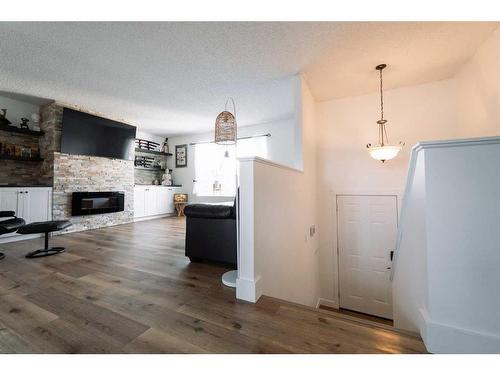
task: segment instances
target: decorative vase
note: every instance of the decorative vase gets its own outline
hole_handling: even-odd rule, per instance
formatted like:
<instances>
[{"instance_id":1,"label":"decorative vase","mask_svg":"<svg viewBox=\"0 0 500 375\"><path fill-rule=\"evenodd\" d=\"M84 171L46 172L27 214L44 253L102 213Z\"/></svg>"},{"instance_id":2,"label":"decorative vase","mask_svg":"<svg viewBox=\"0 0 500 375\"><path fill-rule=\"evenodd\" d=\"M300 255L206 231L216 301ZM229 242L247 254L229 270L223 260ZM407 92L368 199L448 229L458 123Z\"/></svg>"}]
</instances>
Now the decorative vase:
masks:
<instances>
[{"instance_id":1,"label":"decorative vase","mask_svg":"<svg viewBox=\"0 0 500 375\"><path fill-rule=\"evenodd\" d=\"M167 139L166 137L164 143L163 141L162 151L165 153L169 153L168 137Z\"/></svg>"},{"instance_id":2,"label":"decorative vase","mask_svg":"<svg viewBox=\"0 0 500 375\"><path fill-rule=\"evenodd\" d=\"M1 109L0 112L0 125L9 125L12 123L6 118L7 110L5 109Z\"/></svg>"}]
</instances>

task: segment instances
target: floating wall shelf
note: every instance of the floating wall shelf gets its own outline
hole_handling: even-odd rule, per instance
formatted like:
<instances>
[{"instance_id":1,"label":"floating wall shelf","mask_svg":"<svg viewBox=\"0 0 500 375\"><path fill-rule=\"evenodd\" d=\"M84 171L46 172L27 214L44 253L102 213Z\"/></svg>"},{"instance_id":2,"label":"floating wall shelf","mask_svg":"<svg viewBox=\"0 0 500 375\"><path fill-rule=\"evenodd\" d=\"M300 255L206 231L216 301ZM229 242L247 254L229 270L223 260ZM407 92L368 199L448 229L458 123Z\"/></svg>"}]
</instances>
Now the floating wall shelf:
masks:
<instances>
[{"instance_id":1,"label":"floating wall shelf","mask_svg":"<svg viewBox=\"0 0 500 375\"><path fill-rule=\"evenodd\" d=\"M156 172L162 172L166 171L166 169L158 168L150 168L138 166L133 167L136 169L143 170L151 171ZM169 169L167 170L172 171L172 169Z\"/></svg>"},{"instance_id":2,"label":"floating wall shelf","mask_svg":"<svg viewBox=\"0 0 500 375\"><path fill-rule=\"evenodd\" d=\"M16 156L6 155L0 155L0 160L10 160L21 161L36 162L40 162L44 160L43 158L24 158Z\"/></svg>"},{"instance_id":3,"label":"floating wall shelf","mask_svg":"<svg viewBox=\"0 0 500 375\"><path fill-rule=\"evenodd\" d=\"M136 153L137 152L150 154L166 156L171 156L174 154L170 153L166 153L159 151L150 150L141 148L135 148Z\"/></svg>"},{"instance_id":4,"label":"floating wall shelf","mask_svg":"<svg viewBox=\"0 0 500 375\"><path fill-rule=\"evenodd\" d=\"M42 131L38 131L27 129L6 125L0 125L0 131L4 131L16 133L31 135L36 136L41 136L45 133Z\"/></svg>"}]
</instances>

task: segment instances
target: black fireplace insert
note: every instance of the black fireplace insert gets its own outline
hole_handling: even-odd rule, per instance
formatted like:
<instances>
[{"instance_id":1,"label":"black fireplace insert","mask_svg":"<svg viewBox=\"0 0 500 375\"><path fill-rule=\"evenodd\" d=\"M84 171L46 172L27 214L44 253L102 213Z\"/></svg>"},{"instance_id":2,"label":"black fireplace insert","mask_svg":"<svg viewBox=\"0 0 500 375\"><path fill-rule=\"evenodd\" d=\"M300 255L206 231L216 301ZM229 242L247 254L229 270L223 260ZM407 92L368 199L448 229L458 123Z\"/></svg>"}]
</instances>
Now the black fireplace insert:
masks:
<instances>
[{"instance_id":1,"label":"black fireplace insert","mask_svg":"<svg viewBox=\"0 0 500 375\"><path fill-rule=\"evenodd\" d=\"M77 216L99 214L124 211L124 192L72 192L72 215Z\"/></svg>"}]
</instances>

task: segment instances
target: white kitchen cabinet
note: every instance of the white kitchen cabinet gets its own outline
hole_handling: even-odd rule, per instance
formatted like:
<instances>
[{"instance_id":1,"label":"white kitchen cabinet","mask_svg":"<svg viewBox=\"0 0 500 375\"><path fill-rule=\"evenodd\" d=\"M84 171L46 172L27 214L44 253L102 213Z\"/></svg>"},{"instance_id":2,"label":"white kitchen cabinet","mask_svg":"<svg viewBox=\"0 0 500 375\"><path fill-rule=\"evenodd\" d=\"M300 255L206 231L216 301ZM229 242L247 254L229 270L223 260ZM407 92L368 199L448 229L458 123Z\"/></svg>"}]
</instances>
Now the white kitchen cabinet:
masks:
<instances>
[{"instance_id":1,"label":"white kitchen cabinet","mask_svg":"<svg viewBox=\"0 0 500 375\"><path fill-rule=\"evenodd\" d=\"M47 221L52 220L51 214L52 198L52 189L48 188L29 188L24 191L22 199L23 205L23 217L27 223L32 222Z\"/></svg>"},{"instance_id":2,"label":"white kitchen cabinet","mask_svg":"<svg viewBox=\"0 0 500 375\"><path fill-rule=\"evenodd\" d=\"M52 188L48 187L22 187L12 188L0 188L0 211L14 211L16 216L24 219L26 223L29 223L37 221L48 221L52 219ZM15 233L11 233L0 236L0 241L1 241L9 237L22 237L24 238L33 237L33 235L21 236Z\"/></svg>"},{"instance_id":3,"label":"white kitchen cabinet","mask_svg":"<svg viewBox=\"0 0 500 375\"><path fill-rule=\"evenodd\" d=\"M151 185L137 185L134 189L134 218L138 219L157 216L173 214L175 210L174 208L173 197L174 193L181 193L181 187L174 187Z\"/></svg>"},{"instance_id":4,"label":"white kitchen cabinet","mask_svg":"<svg viewBox=\"0 0 500 375\"><path fill-rule=\"evenodd\" d=\"M144 216L152 216L160 214L160 211L158 207L158 194L157 190L153 185L152 187L148 187L144 189L145 193L145 209Z\"/></svg>"},{"instance_id":5,"label":"white kitchen cabinet","mask_svg":"<svg viewBox=\"0 0 500 375\"><path fill-rule=\"evenodd\" d=\"M141 217L145 216L145 191L144 187L140 186L135 186L134 191L134 217Z\"/></svg>"}]
</instances>

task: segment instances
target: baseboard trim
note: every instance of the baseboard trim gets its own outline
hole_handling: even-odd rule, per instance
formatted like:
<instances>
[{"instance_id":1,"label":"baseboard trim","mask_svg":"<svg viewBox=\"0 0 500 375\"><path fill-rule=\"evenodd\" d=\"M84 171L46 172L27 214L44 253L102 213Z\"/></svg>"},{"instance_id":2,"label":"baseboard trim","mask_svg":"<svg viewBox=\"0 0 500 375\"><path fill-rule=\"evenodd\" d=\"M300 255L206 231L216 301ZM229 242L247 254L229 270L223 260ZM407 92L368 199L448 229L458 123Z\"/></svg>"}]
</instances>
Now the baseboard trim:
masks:
<instances>
[{"instance_id":1,"label":"baseboard trim","mask_svg":"<svg viewBox=\"0 0 500 375\"><path fill-rule=\"evenodd\" d=\"M253 303L256 303L262 295L262 281L260 275L254 279L246 279L238 277L236 281L236 295L237 299L238 299Z\"/></svg>"},{"instance_id":2,"label":"baseboard trim","mask_svg":"<svg viewBox=\"0 0 500 375\"><path fill-rule=\"evenodd\" d=\"M28 240L33 239L40 238L44 236L43 232L42 234L29 234L23 235L17 234L12 236L8 236L3 238L0 237L0 244L2 244L20 241Z\"/></svg>"},{"instance_id":3,"label":"baseboard trim","mask_svg":"<svg viewBox=\"0 0 500 375\"><path fill-rule=\"evenodd\" d=\"M432 320L425 309L419 309L421 322L420 328L420 333L426 347L429 352L438 354L500 354L500 336L492 335L487 333L469 330L440 323Z\"/></svg>"},{"instance_id":4,"label":"baseboard trim","mask_svg":"<svg viewBox=\"0 0 500 375\"><path fill-rule=\"evenodd\" d=\"M316 308L319 308L320 306L321 305L337 309L339 309L339 305L337 301L323 298L318 298L317 305L316 303Z\"/></svg>"},{"instance_id":5,"label":"baseboard trim","mask_svg":"<svg viewBox=\"0 0 500 375\"><path fill-rule=\"evenodd\" d=\"M161 214L163 215L148 216L135 218L134 217L133 222L136 222L150 220L163 218L175 216L175 214Z\"/></svg>"}]
</instances>

